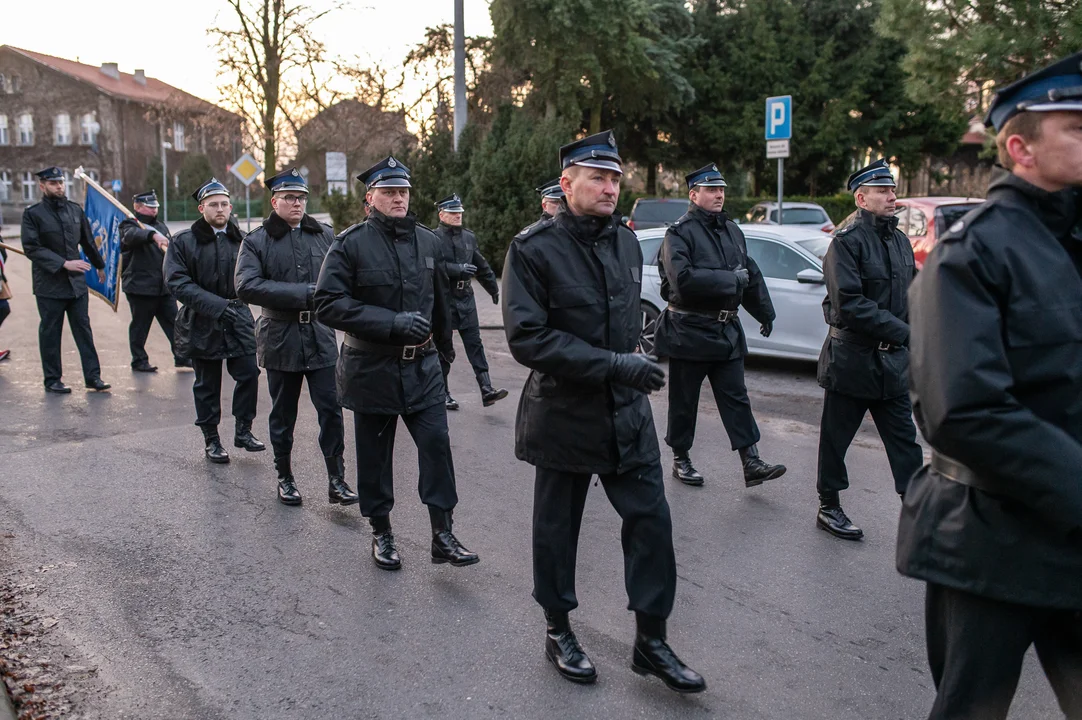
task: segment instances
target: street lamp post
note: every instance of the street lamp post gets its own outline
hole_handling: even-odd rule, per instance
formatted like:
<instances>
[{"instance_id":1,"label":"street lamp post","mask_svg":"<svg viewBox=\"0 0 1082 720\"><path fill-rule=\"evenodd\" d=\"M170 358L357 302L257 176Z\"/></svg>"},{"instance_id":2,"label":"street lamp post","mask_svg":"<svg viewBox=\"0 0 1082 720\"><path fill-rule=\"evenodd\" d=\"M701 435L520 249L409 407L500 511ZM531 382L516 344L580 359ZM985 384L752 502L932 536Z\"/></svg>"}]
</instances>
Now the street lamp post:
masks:
<instances>
[{"instance_id":1,"label":"street lamp post","mask_svg":"<svg viewBox=\"0 0 1082 720\"><path fill-rule=\"evenodd\" d=\"M459 140L467 121L467 112L465 78L464 6L463 0L455 0L454 7L454 38L453 42L454 62L454 96L455 94L453 117L453 145L456 153L459 147Z\"/></svg>"},{"instance_id":2,"label":"street lamp post","mask_svg":"<svg viewBox=\"0 0 1082 720\"><path fill-rule=\"evenodd\" d=\"M167 161L166 150L172 148L171 142L162 142L161 147L162 181L162 204L163 208L162 217L162 222L166 224L168 216L168 196L167 173Z\"/></svg>"}]
</instances>

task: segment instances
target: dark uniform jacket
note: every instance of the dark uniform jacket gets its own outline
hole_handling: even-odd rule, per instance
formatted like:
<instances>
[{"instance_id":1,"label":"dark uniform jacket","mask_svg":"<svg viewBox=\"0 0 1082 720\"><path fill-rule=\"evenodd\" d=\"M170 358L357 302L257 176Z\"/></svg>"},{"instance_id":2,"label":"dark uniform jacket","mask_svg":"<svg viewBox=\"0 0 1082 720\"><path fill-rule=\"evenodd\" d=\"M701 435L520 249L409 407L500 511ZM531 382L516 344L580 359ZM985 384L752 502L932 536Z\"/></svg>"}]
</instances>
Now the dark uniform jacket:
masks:
<instances>
[{"instance_id":1,"label":"dark uniform jacket","mask_svg":"<svg viewBox=\"0 0 1082 720\"><path fill-rule=\"evenodd\" d=\"M105 264L94 242L94 237L88 221L80 206L64 198L56 199L47 198L25 209L22 217L21 238L25 253L32 263L32 287L34 295L57 299L74 299L87 293L85 274L81 272L70 272L62 267L65 261L82 259L79 251L81 246L89 263L97 269L103 269Z\"/></svg>"},{"instance_id":2,"label":"dark uniform jacket","mask_svg":"<svg viewBox=\"0 0 1082 720\"><path fill-rule=\"evenodd\" d=\"M233 303L241 317L240 322L231 325L221 317L230 301L237 298L234 286L234 275L237 256L243 235L233 218L226 227L226 239L218 238L214 230L204 218L200 218L187 230L180 232L168 246L165 263L166 280L173 296L182 304L177 315L174 338L178 356L208 360L232 358L255 354L254 318L246 305Z\"/></svg>"},{"instance_id":3,"label":"dark uniform jacket","mask_svg":"<svg viewBox=\"0 0 1082 720\"><path fill-rule=\"evenodd\" d=\"M160 233L167 238L171 237L166 225L157 220L157 216L151 217L137 214L135 218L125 219L119 226L122 254L122 288L125 293L139 295L155 296L168 295L169 291L164 279L163 267L165 254L152 239L155 232Z\"/></svg>"},{"instance_id":4,"label":"dark uniform jacket","mask_svg":"<svg viewBox=\"0 0 1082 720\"><path fill-rule=\"evenodd\" d=\"M824 260L824 271L827 293L822 305L827 324L852 334L852 338L843 340L828 335L819 357L818 382L825 389L860 398L875 400L894 398L908 393L909 336L907 291L916 271L912 247L907 237L897 229L897 218L880 218L861 208L851 223L836 231ZM877 350L879 342L895 347L888 351Z\"/></svg>"},{"instance_id":5,"label":"dark uniform jacket","mask_svg":"<svg viewBox=\"0 0 1082 720\"><path fill-rule=\"evenodd\" d=\"M934 248L911 290L913 328L911 372L915 415L922 432L935 450L965 465L976 477L979 487L955 482L926 466L909 482L899 526L897 565L903 574L995 599L1028 605L1082 610L1082 238L1070 238L1072 193L1047 193L1000 169L989 188L988 202L956 223Z\"/></svg>"},{"instance_id":6,"label":"dark uniform jacket","mask_svg":"<svg viewBox=\"0 0 1082 720\"><path fill-rule=\"evenodd\" d=\"M444 266L451 286L450 308L454 329L477 327L479 325L471 277L462 272L462 264L472 264L478 268L474 276L491 296L496 297L499 291L496 276L478 248L476 237L471 230L440 223L435 232L442 244Z\"/></svg>"},{"instance_id":7,"label":"dark uniform jacket","mask_svg":"<svg viewBox=\"0 0 1082 720\"><path fill-rule=\"evenodd\" d=\"M641 329L640 301L642 256L636 235L616 217L574 216L565 208L553 219L539 221L518 234L508 250L503 277L503 317L510 350L516 360L531 370L520 398L517 417L515 451L518 458L536 466L568 472L597 474L623 472L658 461L659 448L648 396L629 387L613 384L608 380L613 354L635 352Z\"/></svg>"},{"instance_id":8,"label":"dark uniform jacket","mask_svg":"<svg viewBox=\"0 0 1082 720\"><path fill-rule=\"evenodd\" d=\"M448 280L442 266L441 240L411 214L403 218L391 218L372 208L367 220L344 231L336 238L324 261L314 297L319 321L372 343L402 347L403 342L392 337L392 323L398 312L420 312L430 319L435 346L446 353L451 343L451 325L448 304ZM436 349L431 349L411 361L403 360L400 354L392 355L343 345L336 372L339 401L344 408L367 414L412 414L446 400L443 376Z\"/></svg>"},{"instance_id":9,"label":"dark uniform jacket","mask_svg":"<svg viewBox=\"0 0 1082 720\"><path fill-rule=\"evenodd\" d=\"M247 235L242 243L236 266L236 289L238 297L245 302L274 310L287 311L297 316L300 311L312 311L315 286L324 259L335 238L331 228L304 214L299 227L295 230L273 212L261 226ZM338 355L334 330L317 321L313 314L310 322L301 323L298 316L288 320L262 316L256 321L257 360L260 367L287 372L304 372L335 366Z\"/></svg>"},{"instance_id":10,"label":"dark uniform jacket","mask_svg":"<svg viewBox=\"0 0 1082 720\"><path fill-rule=\"evenodd\" d=\"M763 276L754 260L748 256L743 232L723 213L711 213L694 207L667 230L658 261L662 295L674 308L697 311L704 314L687 314L664 310L656 323L655 350L662 357L702 361L724 361L743 357L747 352L745 334L738 317L724 324L716 318L720 310L737 310L742 304L759 323L774 322L775 312ZM736 269L748 269L750 282L741 292L737 284Z\"/></svg>"}]
</instances>

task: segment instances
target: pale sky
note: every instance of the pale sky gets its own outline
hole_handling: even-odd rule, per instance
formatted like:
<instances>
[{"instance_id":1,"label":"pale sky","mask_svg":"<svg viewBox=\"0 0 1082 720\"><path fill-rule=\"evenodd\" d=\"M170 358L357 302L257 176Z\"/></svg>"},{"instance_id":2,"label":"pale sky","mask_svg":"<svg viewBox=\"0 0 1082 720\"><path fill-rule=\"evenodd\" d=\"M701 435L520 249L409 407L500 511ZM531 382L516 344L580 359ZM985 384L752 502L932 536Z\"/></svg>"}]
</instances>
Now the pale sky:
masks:
<instances>
[{"instance_id":1,"label":"pale sky","mask_svg":"<svg viewBox=\"0 0 1082 720\"><path fill-rule=\"evenodd\" d=\"M99 66L104 62L117 62L122 73L144 68L146 74L215 103L222 95L217 77L217 57L207 30L220 12L225 19L232 11L223 0L181 0L167 3L156 0L54 0L41 6L33 2L6 3L0 28L0 43ZM315 29L333 55L369 57L398 68L409 49L423 39L425 28L453 22L454 0L353 0L349 7L323 19ZM464 0L466 35L490 35L492 30L487 0ZM317 10L330 4L321 0L310 0L309 5Z\"/></svg>"}]
</instances>

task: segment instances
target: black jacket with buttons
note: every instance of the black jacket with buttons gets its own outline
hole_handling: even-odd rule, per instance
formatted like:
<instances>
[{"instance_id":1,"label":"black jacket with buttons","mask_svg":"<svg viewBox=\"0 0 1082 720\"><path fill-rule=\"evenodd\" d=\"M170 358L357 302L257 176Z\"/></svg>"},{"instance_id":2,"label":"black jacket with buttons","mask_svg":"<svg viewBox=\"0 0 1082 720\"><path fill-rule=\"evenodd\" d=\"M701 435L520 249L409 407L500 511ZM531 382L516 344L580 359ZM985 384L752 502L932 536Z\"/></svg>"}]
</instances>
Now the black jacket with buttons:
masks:
<instances>
[{"instance_id":1,"label":"black jacket with buttons","mask_svg":"<svg viewBox=\"0 0 1082 720\"><path fill-rule=\"evenodd\" d=\"M238 297L245 302L264 308L298 314L296 319L285 320L262 315L256 320L257 361L262 368L286 372L304 372L335 366L338 355L334 330L310 317L310 322L299 322L301 311L312 311L315 286L324 259L335 238L332 229L305 214L298 228L293 229L273 211L263 224L245 237L238 254L235 282Z\"/></svg>"},{"instance_id":2,"label":"black jacket with buttons","mask_svg":"<svg viewBox=\"0 0 1082 720\"><path fill-rule=\"evenodd\" d=\"M68 272L63 266L66 261L81 259L80 247L93 268L103 269L105 264L95 244L91 227L81 207L65 198L53 199L47 198L23 211L21 225L21 239L26 256L32 262L32 288L34 294L41 297L59 299L74 299L88 293L84 272Z\"/></svg>"},{"instance_id":3,"label":"black jacket with buttons","mask_svg":"<svg viewBox=\"0 0 1082 720\"><path fill-rule=\"evenodd\" d=\"M479 250L476 238L473 232L467 229L448 225L441 222L434 232L440 238L442 245L444 267L450 283L450 305L453 329L473 328L479 325L472 282L475 278L491 297L498 297L499 289L495 274ZM463 264L471 264L477 267L477 272L472 277L462 271Z\"/></svg>"},{"instance_id":4,"label":"black jacket with buttons","mask_svg":"<svg viewBox=\"0 0 1082 720\"><path fill-rule=\"evenodd\" d=\"M776 316L765 281L757 264L747 253L745 237L737 224L731 221L726 213L711 213L695 206L668 229L660 250L658 262L662 297L677 309L693 310L703 314L681 313L664 309L656 323L655 348L659 356L696 361L722 361L740 358L747 354L746 338L739 317L724 324L716 318L720 310L736 310L742 306L760 323L772 323ZM743 268L748 270L749 282L746 286L739 285L736 271Z\"/></svg>"},{"instance_id":5,"label":"black jacket with buttons","mask_svg":"<svg viewBox=\"0 0 1082 720\"><path fill-rule=\"evenodd\" d=\"M609 380L614 353L635 353L641 330L640 305L642 254L635 234L616 217L573 216L565 204L555 218L540 221L522 231L511 243L504 266L502 311L510 351L516 360L531 370L521 395L517 414L515 456L535 466L575 473L622 473L658 461L660 453L648 395Z\"/></svg>"},{"instance_id":6,"label":"black jacket with buttons","mask_svg":"<svg viewBox=\"0 0 1082 720\"><path fill-rule=\"evenodd\" d=\"M168 239L171 237L167 226L155 217L136 214L135 218L126 218L119 227L122 255L122 288L124 293L137 295L154 296L169 295L169 290L165 282L163 269L165 254L153 240L154 233L159 233Z\"/></svg>"},{"instance_id":7,"label":"black jacket with buttons","mask_svg":"<svg viewBox=\"0 0 1082 720\"><path fill-rule=\"evenodd\" d=\"M254 322L250 309L245 304L233 303L240 316L240 321L232 325L221 317L232 300L237 300L234 281L237 256L243 236L236 222L231 218L224 232L224 237L220 237L203 217L188 230L180 232L168 246L165 263L166 281L174 298L181 303L176 320L174 339L178 356L192 359L219 360L256 354Z\"/></svg>"},{"instance_id":8,"label":"black jacket with buttons","mask_svg":"<svg viewBox=\"0 0 1082 720\"><path fill-rule=\"evenodd\" d=\"M964 464L979 480L979 487L959 483L926 466L909 483L899 523L897 565L902 574L1002 601L1042 607L1082 610L1082 237L1070 236L1077 210L1072 192L1048 193L1001 169L995 173L984 205L968 213L937 243L911 289L912 335L912 393L915 416L922 433L934 450Z\"/></svg>"},{"instance_id":9,"label":"black jacket with buttons","mask_svg":"<svg viewBox=\"0 0 1082 720\"><path fill-rule=\"evenodd\" d=\"M916 272L912 246L906 235L897 229L897 217L881 218L861 208L850 223L836 231L824 259L824 274L828 294L822 303L827 325L861 336L855 339L826 338L819 358L818 381L823 388L855 397L876 400L898 397L908 392L907 374L909 361L908 288ZM896 348L889 351L878 350L878 343L885 343Z\"/></svg>"},{"instance_id":10,"label":"black jacket with buttons","mask_svg":"<svg viewBox=\"0 0 1082 720\"><path fill-rule=\"evenodd\" d=\"M336 236L323 264L314 295L318 320L327 325L378 345L403 346L403 342L392 337L393 318L400 312L419 312L430 319L435 346L446 353L451 345L451 323L448 305L448 281L443 267L441 241L412 215L393 219L372 208L367 219ZM340 405L358 413L396 415L412 414L444 401L446 394L437 349L431 349L412 360L344 345L335 370Z\"/></svg>"}]
</instances>

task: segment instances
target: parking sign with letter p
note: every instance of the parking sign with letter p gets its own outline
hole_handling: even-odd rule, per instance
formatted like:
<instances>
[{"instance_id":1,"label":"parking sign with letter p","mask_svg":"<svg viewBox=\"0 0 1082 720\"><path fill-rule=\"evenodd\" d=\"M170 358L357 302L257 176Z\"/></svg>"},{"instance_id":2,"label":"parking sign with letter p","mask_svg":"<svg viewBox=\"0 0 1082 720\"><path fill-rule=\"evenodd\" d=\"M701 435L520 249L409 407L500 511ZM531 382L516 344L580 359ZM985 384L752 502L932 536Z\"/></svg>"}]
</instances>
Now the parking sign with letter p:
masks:
<instances>
[{"instance_id":1,"label":"parking sign with letter p","mask_svg":"<svg viewBox=\"0 0 1082 720\"><path fill-rule=\"evenodd\" d=\"M765 136L766 140L784 140L791 139L792 131L791 96L779 96L766 99L766 113Z\"/></svg>"}]
</instances>

